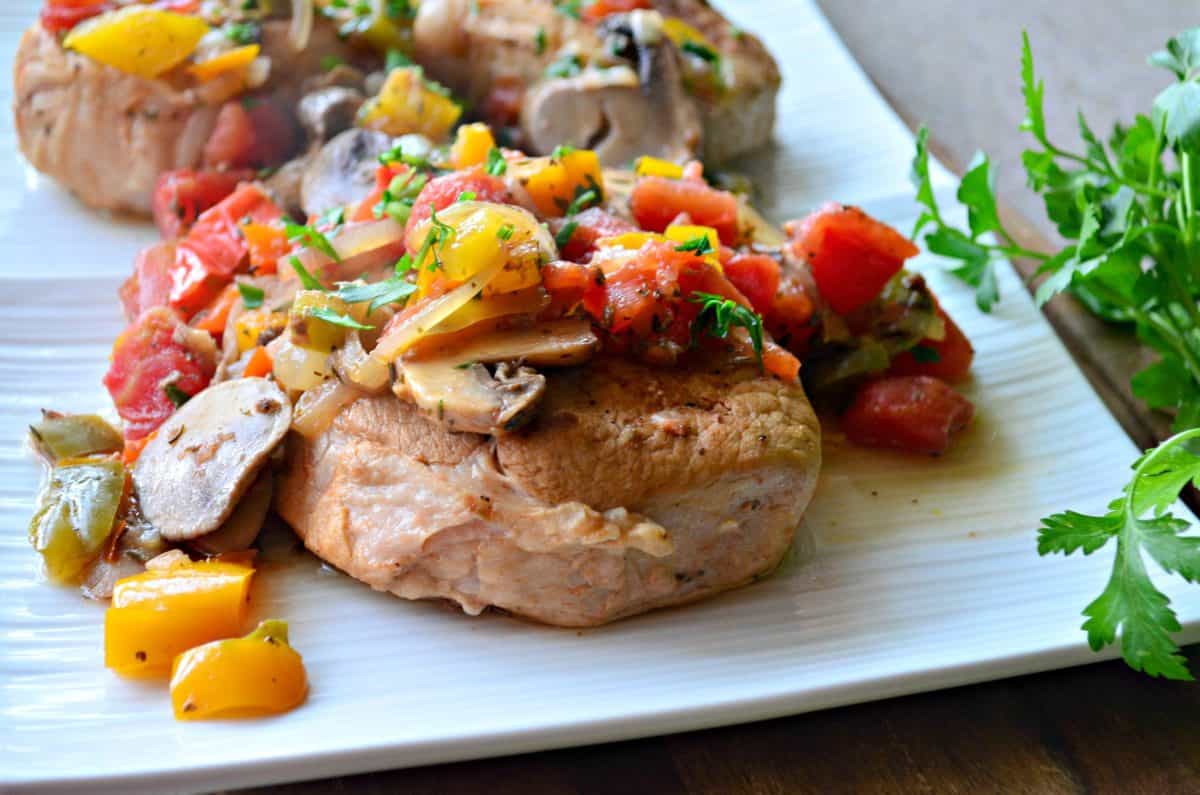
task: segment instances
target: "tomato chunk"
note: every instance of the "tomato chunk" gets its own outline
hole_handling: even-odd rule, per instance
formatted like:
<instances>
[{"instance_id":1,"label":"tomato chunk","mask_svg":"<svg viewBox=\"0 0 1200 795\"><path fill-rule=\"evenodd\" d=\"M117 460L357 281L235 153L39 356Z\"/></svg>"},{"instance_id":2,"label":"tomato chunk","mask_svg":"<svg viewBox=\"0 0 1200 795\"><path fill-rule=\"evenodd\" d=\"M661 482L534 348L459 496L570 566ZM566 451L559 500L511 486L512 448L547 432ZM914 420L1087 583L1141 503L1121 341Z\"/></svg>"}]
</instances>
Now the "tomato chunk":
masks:
<instances>
[{"instance_id":1,"label":"tomato chunk","mask_svg":"<svg viewBox=\"0 0 1200 795\"><path fill-rule=\"evenodd\" d=\"M245 100L227 102L221 107L213 130L203 150L203 161L209 168L262 168L282 162L296 150L299 140L295 122L289 113L271 99L249 98Z\"/></svg>"},{"instance_id":2,"label":"tomato chunk","mask_svg":"<svg viewBox=\"0 0 1200 795\"><path fill-rule=\"evenodd\" d=\"M564 259L579 262L585 262L596 250L596 242L602 238L637 231L633 224L598 207L591 207L576 215L570 221L554 219L551 223L556 234L569 223L574 223L574 230L560 253Z\"/></svg>"},{"instance_id":3,"label":"tomato chunk","mask_svg":"<svg viewBox=\"0 0 1200 795\"><path fill-rule=\"evenodd\" d=\"M136 260L133 274L124 282L119 291L120 299L125 312L126 319L131 322L148 309L168 304L173 283L173 273L175 261L175 246L173 242L167 241L149 247L140 252Z\"/></svg>"},{"instance_id":4,"label":"tomato chunk","mask_svg":"<svg viewBox=\"0 0 1200 795\"><path fill-rule=\"evenodd\" d=\"M640 178L631 195L630 207L636 221L643 229L661 233L682 214L686 214L692 224L711 227L717 230L721 242L730 245L736 244L738 236L738 207L736 199L732 193L711 188L701 180L687 179L677 180L654 176Z\"/></svg>"},{"instance_id":5,"label":"tomato chunk","mask_svg":"<svg viewBox=\"0 0 1200 795\"><path fill-rule=\"evenodd\" d=\"M184 234L195 222L200 214L219 203L231 194L240 182L252 180L255 174L250 170L227 171L197 171L190 169L164 172L158 179L153 198L153 216L161 235L166 239L174 239Z\"/></svg>"},{"instance_id":6,"label":"tomato chunk","mask_svg":"<svg viewBox=\"0 0 1200 795\"><path fill-rule=\"evenodd\" d=\"M209 384L215 370L215 349L202 347L194 341L195 331L189 330L177 314L167 307L156 307L145 312L119 336L113 347L111 365L103 380L125 425L126 438L134 440L142 438L158 428L177 409L172 397L193 396Z\"/></svg>"},{"instance_id":7,"label":"tomato chunk","mask_svg":"<svg viewBox=\"0 0 1200 795\"><path fill-rule=\"evenodd\" d=\"M484 173L481 168L451 173L433 179L422 189L415 202L406 229L406 235L412 231L419 223L429 218L433 210L440 212L457 201L458 197L464 193L474 193L477 201L503 203L509 201L509 192L502 179Z\"/></svg>"},{"instance_id":8,"label":"tomato chunk","mask_svg":"<svg viewBox=\"0 0 1200 795\"><path fill-rule=\"evenodd\" d=\"M105 0L48 0L40 13L40 22L43 28L52 33L58 33L68 31L84 21L114 8L114 4Z\"/></svg>"},{"instance_id":9,"label":"tomato chunk","mask_svg":"<svg viewBox=\"0 0 1200 795\"><path fill-rule=\"evenodd\" d=\"M723 264L725 275L750 301L755 311L765 315L769 312L774 302L781 280L781 269L779 263L773 258L764 254L742 253L735 255Z\"/></svg>"},{"instance_id":10,"label":"tomato chunk","mask_svg":"<svg viewBox=\"0 0 1200 795\"><path fill-rule=\"evenodd\" d=\"M920 343L916 352L907 351L894 358L889 372L896 375L927 375L951 382L959 381L967 376L974 358L974 350L969 340L956 323L938 305L937 312L945 325L945 337L941 340L926 339Z\"/></svg>"},{"instance_id":11,"label":"tomato chunk","mask_svg":"<svg viewBox=\"0 0 1200 795\"><path fill-rule=\"evenodd\" d=\"M969 401L940 379L926 376L895 376L868 383L861 388L853 403L842 417L843 428L848 438L856 444L873 447L890 447L908 451L938 455L948 450L951 436L965 427L973 417L974 407Z\"/></svg>"},{"instance_id":12,"label":"tomato chunk","mask_svg":"<svg viewBox=\"0 0 1200 795\"><path fill-rule=\"evenodd\" d=\"M847 314L861 308L875 298L891 278L902 268L904 261L918 253L917 247L891 227L870 217L859 209L831 203L797 223L788 224L788 229L793 235L793 246L797 254L809 262L820 293L832 309L839 314Z\"/></svg>"}]
</instances>

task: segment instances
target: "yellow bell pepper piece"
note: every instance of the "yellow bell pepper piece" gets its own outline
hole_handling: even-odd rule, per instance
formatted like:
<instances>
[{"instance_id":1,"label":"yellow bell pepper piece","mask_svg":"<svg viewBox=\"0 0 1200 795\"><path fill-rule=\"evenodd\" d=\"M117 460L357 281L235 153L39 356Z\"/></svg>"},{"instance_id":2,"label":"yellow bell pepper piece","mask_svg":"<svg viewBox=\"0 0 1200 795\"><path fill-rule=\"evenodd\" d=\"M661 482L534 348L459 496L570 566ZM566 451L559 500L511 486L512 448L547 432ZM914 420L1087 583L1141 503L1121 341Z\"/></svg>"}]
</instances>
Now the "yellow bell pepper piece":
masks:
<instances>
[{"instance_id":1,"label":"yellow bell pepper piece","mask_svg":"<svg viewBox=\"0 0 1200 795\"><path fill-rule=\"evenodd\" d=\"M259 55L261 48L259 44L250 44L230 50L190 66L187 70L201 82L208 82L228 72L241 70L245 70Z\"/></svg>"},{"instance_id":2,"label":"yellow bell pepper piece","mask_svg":"<svg viewBox=\"0 0 1200 795\"><path fill-rule=\"evenodd\" d=\"M317 290L301 290L296 296L292 304L289 316L290 337L292 344L309 349L328 353L345 341L348 328L319 317L319 313L330 313L348 318L357 323L356 314L365 314L366 304L358 304L353 308L342 299L330 293Z\"/></svg>"},{"instance_id":3,"label":"yellow bell pepper piece","mask_svg":"<svg viewBox=\"0 0 1200 795\"><path fill-rule=\"evenodd\" d=\"M235 325L236 338L239 352L243 353L258 346L263 334L272 332L281 333L287 326L288 315L283 312L274 312L264 308L254 310L250 310L239 315Z\"/></svg>"},{"instance_id":4,"label":"yellow bell pepper piece","mask_svg":"<svg viewBox=\"0 0 1200 795\"><path fill-rule=\"evenodd\" d=\"M598 239L596 245L600 248L617 248L635 251L639 249L649 241L662 241L666 240L665 236L657 233L647 232L629 232Z\"/></svg>"},{"instance_id":5,"label":"yellow bell pepper piece","mask_svg":"<svg viewBox=\"0 0 1200 795\"><path fill-rule=\"evenodd\" d=\"M531 287L517 291L494 295L471 301L461 307L431 330L429 334L442 334L456 332L481 322L500 317L536 314L548 305L549 297L546 292L538 287Z\"/></svg>"},{"instance_id":6,"label":"yellow bell pepper piece","mask_svg":"<svg viewBox=\"0 0 1200 795\"><path fill-rule=\"evenodd\" d=\"M683 175L683 167L673 162L649 156L642 156L635 162L635 173L639 176L658 176L671 179L681 179Z\"/></svg>"},{"instance_id":7,"label":"yellow bell pepper piece","mask_svg":"<svg viewBox=\"0 0 1200 795\"><path fill-rule=\"evenodd\" d=\"M710 227L695 225L679 225L671 224L664 232L665 237L671 241L682 244L703 237L708 240L709 252L704 255L705 261L714 266L719 272L723 272L719 257L720 243L717 231Z\"/></svg>"},{"instance_id":8,"label":"yellow bell pepper piece","mask_svg":"<svg viewBox=\"0 0 1200 795\"><path fill-rule=\"evenodd\" d=\"M597 155L593 150L571 149L556 158L545 158L543 166L532 173L525 182L525 187L542 215L549 217L562 217L576 198L589 190L595 191L595 204L604 200L604 179Z\"/></svg>"},{"instance_id":9,"label":"yellow bell pepper piece","mask_svg":"<svg viewBox=\"0 0 1200 795\"><path fill-rule=\"evenodd\" d=\"M209 25L197 16L177 13L143 5L133 5L99 15L75 27L63 40L64 47L78 52L98 62L144 78L156 78L185 61L195 50L199 42L210 30Z\"/></svg>"},{"instance_id":10,"label":"yellow bell pepper piece","mask_svg":"<svg viewBox=\"0 0 1200 795\"><path fill-rule=\"evenodd\" d=\"M180 720L246 717L286 712L302 704L307 694L307 677L301 656L288 645L287 624L277 619L261 622L256 630L245 637L212 642L184 652L176 658L172 670L170 693L175 717Z\"/></svg>"},{"instance_id":11,"label":"yellow bell pepper piece","mask_svg":"<svg viewBox=\"0 0 1200 795\"><path fill-rule=\"evenodd\" d=\"M451 150L451 164L456 169L462 169L484 164L487 160L489 152L496 147L496 142L488 125L481 123L474 123L460 126L457 131L455 141Z\"/></svg>"},{"instance_id":12,"label":"yellow bell pepper piece","mask_svg":"<svg viewBox=\"0 0 1200 795\"><path fill-rule=\"evenodd\" d=\"M701 31L678 17L666 17L662 23L662 31L678 48L686 43L697 44L715 51L715 46Z\"/></svg>"},{"instance_id":13,"label":"yellow bell pepper piece","mask_svg":"<svg viewBox=\"0 0 1200 795\"><path fill-rule=\"evenodd\" d=\"M105 616L105 665L120 675L131 677L151 677L168 673L175 657L188 649L213 640L235 636L243 630L249 589L255 569L244 565L212 561L186 561L166 569L152 570L120 580L114 587L112 603Z\"/></svg>"},{"instance_id":14,"label":"yellow bell pepper piece","mask_svg":"<svg viewBox=\"0 0 1200 795\"><path fill-rule=\"evenodd\" d=\"M462 113L462 109L440 86L425 79L419 66L392 69L378 95L364 104L358 120L362 126L396 136L419 133L436 142L446 139Z\"/></svg>"},{"instance_id":15,"label":"yellow bell pepper piece","mask_svg":"<svg viewBox=\"0 0 1200 795\"><path fill-rule=\"evenodd\" d=\"M463 203L452 206L438 215L439 221L450 226L452 231L444 242L437 247L437 260L441 265L435 265L432 251L417 265L419 296L424 297L438 280L447 279L457 284L464 282L479 272L500 263L504 266L502 272L491 281L482 293L485 297L519 290L540 285L540 249L536 240L537 228L529 228L533 218L527 213L500 205ZM420 242L409 238L410 249L420 249ZM418 238L424 235L429 226L417 227Z\"/></svg>"}]
</instances>

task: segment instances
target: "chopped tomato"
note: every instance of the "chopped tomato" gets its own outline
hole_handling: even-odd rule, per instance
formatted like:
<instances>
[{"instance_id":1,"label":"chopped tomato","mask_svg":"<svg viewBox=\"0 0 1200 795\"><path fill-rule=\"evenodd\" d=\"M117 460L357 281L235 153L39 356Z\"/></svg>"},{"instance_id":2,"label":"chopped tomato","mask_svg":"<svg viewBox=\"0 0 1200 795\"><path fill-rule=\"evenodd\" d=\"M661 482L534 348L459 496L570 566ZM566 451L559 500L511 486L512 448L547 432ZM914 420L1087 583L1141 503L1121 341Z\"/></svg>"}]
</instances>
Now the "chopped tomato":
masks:
<instances>
[{"instance_id":1,"label":"chopped tomato","mask_svg":"<svg viewBox=\"0 0 1200 795\"><path fill-rule=\"evenodd\" d=\"M810 263L820 294L834 311L844 315L859 309L875 298L886 284L902 267L905 261L918 253L917 247L893 228L872 218L859 209L830 203L799 222L788 225L788 230L793 236L793 249Z\"/></svg>"},{"instance_id":2,"label":"chopped tomato","mask_svg":"<svg viewBox=\"0 0 1200 795\"><path fill-rule=\"evenodd\" d=\"M791 353L779 345L767 340L764 345L763 358L763 367L765 371L785 381L793 382L798 379L801 365L799 360Z\"/></svg>"},{"instance_id":3,"label":"chopped tomato","mask_svg":"<svg viewBox=\"0 0 1200 795\"><path fill-rule=\"evenodd\" d=\"M295 151L298 143L298 134L292 117L271 99L249 98L225 103L219 111L213 131L204 147L203 158L205 165L211 168L261 168L282 162Z\"/></svg>"},{"instance_id":4,"label":"chopped tomato","mask_svg":"<svg viewBox=\"0 0 1200 795\"><path fill-rule=\"evenodd\" d=\"M816 332L819 319L816 313L815 303L803 281L795 276L789 276L781 279L780 283L770 309L764 316L765 325L775 340L794 354L802 357L807 354L809 342Z\"/></svg>"},{"instance_id":5,"label":"chopped tomato","mask_svg":"<svg viewBox=\"0 0 1200 795\"><path fill-rule=\"evenodd\" d=\"M170 304L190 317L212 301L248 259L248 246L240 228L242 223L270 223L282 217L282 212L260 188L252 184L244 184L225 200L202 214L185 239L178 243Z\"/></svg>"},{"instance_id":6,"label":"chopped tomato","mask_svg":"<svg viewBox=\"0 0 1200 795\"><path fill-rule=\"evenodd\" d=\"M257 275L268 275L276 273L279 259L286 255L292 247L283 228L275 223L250 223L241 224L241 231L247 245L251 272Z\"/></svg>"},{"instance_id":7,"label":"chopped tomato","mask_svg":"<svg viewBox=\"0 0 1200 795\"><path fill-rule=\"evenodd\" d=\"M524 84L519 78L501 77L494 82L489 92L484 98L481 105L481 111L484 117L497 126L514 126L518 124L523 103L525 91Z\"/></svg>"},{"instance_id":8,"label":"chopped tomato","mask_svg":"<svg viewBox=\"0 0 1200 795\"><path fill-rule=\"evenodd\" d=\"M945 325L945 337L941 340L924 339L915 351L907 351L899 355L893 360L889 373L896 375L928 375L950 382L962 380L969 372L974 356L974 349L966 336L954 321L938 305L937 312Z\"/></svg>"},{"instance_id":9,"label":"chopped tomato","mask_svg":"<svg viewBox=\"0 0 1200 795\"><path fill-rule=\"evenodd\" d=\"M255 174L249 170L227 171L197 171L190 169L163 172L158 179L153 198L153 215L161 235L166 239L174 239L184 234L204 211L217 204L231 194L240 182L252 180Z\"/></svg>"},{"instance_id":10,"label":"chopped tomato","mask_svg":"<svg viewBox=\"0 0 1200 795\"><path fill-rule=\"evenodd\" d=\"M48 0L40 13L40 21L43 28L52 33L57 33L69 31L81 22L115 8L114 4L105 0Z\"/></svg>"},{"instance_id":11,"label":"chopped tomato","mask_svg":"<svg viewBox=\"0 0 1200 795\"><path fill-rule=\"evenodd\" d=\"M406 228L406 234L410 233L417 224L429 218L432 209L440 212L457 201L458 197L464 193L474 193L477 201L502 203L510 201L509 193L504 181L477 169L455 172L432 179L421 191L416 200Z\"/></svg>"},{"instance_id":12,"label":"chopped tomato","mask_svg":"<svg viewBox=\"0 0 1200 795\"><path fill-rule=\"evenodd\" d=\"M591 207L576 215L569 221L557 219L551 223L556 233L569 223L574 223L574 230L560 252L564 259L579 262L585 262L596 250L595 244L600 238L614 236L638 230L633 224L598 207Z\"/></svg>"},{"instance_id":13,"label":"chopped tomato","mask_svg":"<svg viewBox=\"0 0 1200 795\"><path fill-rule=\"evenodd\" d=\"M145 446L153 438L154 434L153 432L139 439L134 439L126 438L121 458L123 463L128 467L132 467L136 462Z\"/></svg>"},{"instance_id":14,"label":"chopped tomato","mask_svg":"<svg viewBox=\"0 0 1200 795\"><path fill-rule=\"evenodd\" d=\"M733 256L724 262L723 266L726 276L750 301L755 311L765 315L771 310L781 279L781 269L779 263L773 258L767 255L750 253L741 253Z\"/></svg>"},{"instance_id":15,"label":"chopped tomato","mask_svg":"<svg viewBox=\"0 0 1200 795\"><path fill-rule=\"evenodd\" d=\"M221 292L215 300L199 313L198 319L193 323L194 327L219 337L224 331L231 311L240 294L236 286L230 284Z\"/></svg>"},{"instance_id":16,"label":"chopped tomato","mask_svg":"<svg viewBox=\"0 0 1200 795\"><path fill-rule=\"evenodd\" d=\"M270 354L266 347L261 345L256 347L248 360L243 372L243 377L265 377L271 374L273 370L273 362Z\"/></svg>"},{"instance_id":17,"label":"chopped tomato","mask_svg":"<svg viewBox=\"0 0 1200 795\"><path fill-rule=\"evenodd\" d=\"M599 22L611 14L627 12L638 9L649 9L653 8L649 0L593 0L589 3L585 4L581 11L583 19L589 22Z\"/></svg>"},{"instance_id":18,"label":"chopped tomato","mask_svg":"<svg viewBox=\"0 0 1200 795\"><path fill-rule=\"evenodd\" d=\"M542 284L551 297L551 305L546 311L546 315L552 317L560 316L577 306L582 306L591 316L599 318L603 314L605 299L605 278L602 271L595 266L567 261L556 261L543 266L541 270Z\"/></svg>"},{"instance_id":19,"label":"chopped tomato","mask_svg":"<svg viewBox=\"0 0 1200 795\"><path fill-rule=\"evenodd\" d=\"M188 337L196 333L188 328L174 311L165 307L156 307L145 312L118 337L113 348L110 367L103 380L125 425L126 439L141 439L159 427L177 408L171 397L190 396L196 394L208 385L215 370L214 350L204 350Z\"/></svg>"},{"instance_id":20,"label":"chopped tomato","mask_svg":"<svg viewBox=\"0 0 1200 795\"><path fill-rule=\"evenodd\" d=\"M897 448L903 450L937 455L947 451L952 435L967 426L975 411L970 402L941 380L926 376L894 376L871 382L863 386L842 419L843 428L850 441L864 446Z\"/></svg>"},{"instance_id":21,"label":"chopped tomato","mask_svg":"<svg viewBox=\"0 0 1200 795\"><path fill-rule=\"evenodd\" d=\"M140 252L136 260L133 274L124 282L119 291L119 295L127 320L131 322L148 309L159 306L166 306L169 302L173 281L173 272L175 261L175 246L173 242L168 241L149 246Z\"/></svg>"},{"instance_id":22,"label":"chopped tomato","mask_svg":"<svg viewBox=\"0 0 1200 795\"><path fill-rule=\"evenodd\" d=\"M688 214L689 223L716 229L722 242L728 245L735 245L739 236L737 201L733 194L712 188L699 180L677 180L654 176L640 178L630 197L630 208L639 226L649 231L662 232L682 214Z\"/></svg>"}]
</instances>

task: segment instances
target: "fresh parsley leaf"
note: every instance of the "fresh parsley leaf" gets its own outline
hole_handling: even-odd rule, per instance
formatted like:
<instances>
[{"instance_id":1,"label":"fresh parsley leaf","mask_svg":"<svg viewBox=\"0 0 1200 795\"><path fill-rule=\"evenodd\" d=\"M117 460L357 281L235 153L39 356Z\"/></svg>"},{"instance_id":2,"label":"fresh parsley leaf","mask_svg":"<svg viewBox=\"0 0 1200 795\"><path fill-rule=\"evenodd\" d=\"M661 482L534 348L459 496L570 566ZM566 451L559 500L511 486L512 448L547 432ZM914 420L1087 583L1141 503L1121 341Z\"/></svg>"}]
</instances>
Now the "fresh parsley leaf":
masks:
<instances>
[{"instance_id":1,"label":"fresh parsley leaf","mask_svg":"<svg viewBox=\"0 0 1200 795\"><path fill-rule=\"evenodd\" d=\"M581 8L583 0L555 0L554 6L556 10L564 15L577 20L581 19Z\"/></svg>"},{"instance_id":2,"label":"fresh parsley leaf","mask_svg":"<svg viewBox=\"0 0 1200 795\"><path fill-rule=\"evenodd\" d=\"M545 76L551 78L568 78L576 76L582 72L583 66L583 61L577 54L567 53L559 57L548 66L545 71Z\"/></svg>"},{"instance_id":3,"label":"fresh parsley leaf","mask_svg":"<svg viewBox=\"0 0 1200 795\"><path fill-rule=\"evenodd\" d=\"M330 54L322 56L320 60L320 67L323 72L327 72L331 71L337 67L344 64L344 60L338 56Z\"/></svg>"},{"instance_id":4,"label":"fresh parsley leaf","mask_svg":"<svg viewBox=\"0 0 1200 795\"><path fill-rule=\"evenodd\" d=\"M180 388L173 380L163 385L163 391L172 404L177 408L181 407L189 401L193 396Z\"/></svg>"},{"instance_id":5,"label":"fresh parsley leaf","mask_svg":"<svg viewBox=\"0 0 1200 795\"><path fill-rule=\"evenodd\" d=\"M1044 109L1044 83L1035 77L1033 55L1028 33L1022 31L1021 72L1022 93L1025 103L1026 115L1019 128L1029 132L1048 149Z\"/></svg>"},{"instance_id":6,"label":"fresh parsley leaf","mask_svg":"<svg viewBox=\"0 0 1200 795\"><path fill-rule=\"evenodd\" d=\"M995 192L995 177L990 160L986 154L977 152L963 176L957 194L957 200L966 207L968 212L968 224L973 240L986 233L1003 230L997 211Z\"/></svg>"},{"instance_id":7,"label":"fresh parsley leaf","mask_svg":"<svg viewBox=\"0 0 1200 795\"><path fill-rule=\"evenodd\" d=\"M368 311L372 312L385 305L396 303L402 303L417 290L417 286L411 282L395 277L371 284L356 282L339 284L336 295L346 302L352 304L369 302Z\"/></svg>"},{"instance_id":8,"label":"fresh parsley leaf","mask_svg":"<svg viewBox=\"0 0 1200 795\"><path fill-rule=\"evenodd\" d=\"M689 300L701 305L701 311L694 322L693 329L694 336L704 332L716 338L724 339L728 337L732 327L742 327L748 331L756 355L761 365L764 345L763 322L761 316L732 300L721 296L696 291L689 296Z\"/></svg>"},{"instance_id":9,"label":"fresh parsley leaf","mask_svg":"<svg viewBox=\"0 0 1200 795\"><path fill-rule=\"evenodd\" d=\"M324 234L309 226L300 225L285 220L285 232L289 242L302 244L306 247L318 250L336 262L340 262L341 258Z\"/></svg>"},{"instance_id":10,"label":"fresh parsley leaf","mask_svg":"<svg viewBox=\"0 0 1200 795\"><path fill-rule=\"evenodd\" d=\"M456 202L465 202L474 201L477 197L476 191L463 191L456 197Z\"/></svg>"},{"instance_id":11,"label":"fresh parsley leaf","mask_svg":"<svg viewBox=\"0 0 1200 795\"><path fill-rule=\"evenodd\" d=\"M1149 555L1165 572L1174 573L1193 583L1200 579L1200 537L1182 535L1190 526L1166 513L1184 485L1200 483L1200 457L1191 448L1200 431L1195 429L1173 436L1137 461L1132 479L1102 517L1066 511L1043 520L1038 543L1039 554L1092 554L1115 540L1116 550L1111 576L1102 594L1084 609L1084 629L1093 650L1120 641L1123 658L1133 669L1171 679L1192 680L1186 661L1170 636L1181 628L1168 598L1156 588L1146 569L1143 555Z\"/></svg>"},{"instance_id":12,"label":"fresh parsley leaf","mask_svg":"<svg viewBox=\"0 0 1200 795\"><path fill-rule=\"evenodd\" d=\"M555 241L557 246L560 251L568 245L579 225L575 220L568 220L555 236Z\"/></svg>"},{"instance_id":13,"label":"fresh parsley leaf","mask_svg":"<svg viewBox=\"0 0 1200 795\"><path fill-rule=\"evenodd\" d=\"M245 21L247 22L232 22L228 23L223 27L223 31L226 37L239 46L244 46L256 43L260 40L261 34L261 27L255 22Z\"/></svg>"},{"instance_id":14,"label":"fresh parsley leaf","mask_svg":"<svg viewBox=\"0 0 1200 795\"><path fill-rule=\"evenodd\" d=\"M330 228L336 228L345 225L345 207L335 207L326 211L319 219L319 225Z\"/></svg>"},{"instance_id":15,"label":"fresh parsley leaf","mask_svg":"<svg viewBox=\"0 0 1200 795\"><path fill-rule=\"evenodd\" d=\"M310 316L331 324L356 330L372 330L374 326L361 324L353 318L349 316L338 312L328 307L315 307L309 313Z\"/></svg>"},{"instance_id":16,"label":"fresh parsley leaf","mask_svg":"<svg viewBox=\"0 0 1200 795\"><path fill-rule=\"evenodd\" d=\"M304 289L313 290L325 291L324 287L318 279L310 272L305 267L298 257L292 255L289 259L290 265L297 274Z\"/></svg>"},{"instance_id":17,"label":"fresh parsley leaf","mask_svg":"<svg viewBox=\"0 0 1200 795\"><path fill-rule=\"evenodd\" d=\"M707 235L701 235L690 239L675 247L675 250L679 252L693 252L698 256L702 256L713 252L713 248Z\"/></svg>"},{"instance_id":18,"label":"fresh parsley leaf","mask_svg":"<svg viewBox=\"0 0 1200 795\"><path fill-rule=\"evenodd\" d=\"M553 149L551 155L551 159L558 161L567 156L577 151L576 147L564 144L560 144Z\"/></svg>"},{"instance_id":19,"label":"fresh parsley leaf","mask_svg":"<svg viewBox=\"0 0 1200 795\"><path fill-rule=\"evenodd\" d=\"M264 301L265 293L263 289L252 284L238 281L237 288L243 301L244 306L248 309L256 309L261 307Z\"/></svg>"},{"instance_id":20,"label":"fresh parsley leaf","mask_svg":"<svg viewBox=\"0 0 1200 795\"><path fill-rule=\"evenodd\" d=\"M547 45L547 35L544 26L539 26L535 34L534 44L535 48L535 53L540 56L545 53Z\"/></svg>"},{"instance_id":21,"label":"fresh parsley leaf","mask_svg":"<svg viewBox=\"0 0 1200 795\"><path fill-rule=\"evenodd\" d=\"M514 226L510 224L505 224L497 229L496 234L497 238L503 241L509 241L515 232Z\"/></svg>"},{"instance_id":22,"label":"fresh parsley leaf","mask_svg":"<svg viewBox=\"0 0 1200 795\"><path fill-rule=\"evenodd\" d=\"M413 61L401 51L397 49L389 49L386 54L385 59L385 70L389 73L395 69L413 66Z\"/></svg>"},{"instance_id":23,"label":"fresh parsley leaf","mask_svg":"<svg viewBox=\"0 0 1200 795\"><path fill-rule=\"evenodd\" d=\"M698 42L690 41L684 41L679 48L684 52L695 56L708 63L713 64L719 62L720 58L719 54L712 48Z\"/></svg>"},{"instance_id":24,"label":"fresh parsley leaf","mask_svg":"<svg viewBox=\"0 0 1200 795\"><path fill-rule=\"evenodd\" d=\"M1192 28L1169 40L1164 50L1152 54L1148 59L1148 64L1171 70L1180 82L1190 79L1195 71L1200 69L1200 28Z\"/></svg>"},{"instance_id":25,"label":"fresh parsley leaf","mask_svg":"<svg viewBox=\"0 0 1200 795\"><path fill-rule=\"evenodd\" d=\"M588 189L577 193L575 197L565 210L564 215L568 217L576 215L589 206L599 201L599 196L596 190L592 189Z\"/></svg>"}]
</instances>

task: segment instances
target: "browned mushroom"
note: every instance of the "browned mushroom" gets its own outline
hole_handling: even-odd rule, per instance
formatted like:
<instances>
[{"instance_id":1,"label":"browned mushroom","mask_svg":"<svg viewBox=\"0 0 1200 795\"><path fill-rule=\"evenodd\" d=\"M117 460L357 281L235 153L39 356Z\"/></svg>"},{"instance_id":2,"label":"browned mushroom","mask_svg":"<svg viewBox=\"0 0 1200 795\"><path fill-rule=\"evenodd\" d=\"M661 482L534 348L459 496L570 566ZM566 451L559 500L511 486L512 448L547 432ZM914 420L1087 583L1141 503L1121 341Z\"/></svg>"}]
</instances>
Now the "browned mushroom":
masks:
<instances>
[{"instance_id":1,"label":"browned mushroom","mask_svg":"<svg viewBox=\"0 0 1200 795\"><path fill-rule=\"evenodd\" d=\"M288 430L292 413L291 405L280 388L265 378L242 378L215 385L194 396L169 419L146 446L133 469L133 480L143 515L167 540L190 541L218 529L233 512L239 501Z\"/></svg>"},{"instance_id":2,"label":"browned mushroom","mask_svg":"<svg viewBox=\"0 0 1200 795\"><path fill-rule=\"evenodd\" d=\"M397 363L397 379L393 388L398 397L413 403L426 414L440 421L451 431L497 434L514 430L530 420L545 391L545 377L533 370L504 363L497 366L494 376L482 364L474 363L464 367L443 359L430 361Z\"/></svg>"},{"instance_id":3,"label":"browned mushroom","mask_svg":"<svg viewBox=\"0 0 1200 795\"><path fill-rule=\"evenodd\" d=\"M365 98L362 92L356 88L334 85L311 92L302 97L297 106L297 113L299 120L309 137L310 144L315 143L322 144L353 126L357 113Z\"/></svg>"},{"instance_id":4,"label":"browned mushroom","mask_svg":"<svg viewBox=\"0 0 1200 795\"><path fill-rule=\"evenodd\" d=\"M475 362L488 364L504 362L517 362L539 367L569 366L583 363L592 357L598 347L598 340L592 329L590 321L585 318L578 318L540 323L533 326L477 336L458 346L423 351L424 358L451 359L458 365Z\"/></svg>"},{"instance_id":5,"label":"browned mushroom","mask_svg":"<svg viewBox=\"0 0 1200 795\"><path fill-rule=\"evenodd\" d=\"M356 128L340 133L322 147L312 160L302 180L301 197L304 212L311 217L320 215L331 208L347 206L358 201L372 189L378 164L378 156L391 148L392 142L390 137L380 132Z\"/></svg>"},{"instance_id":6,"label":"browned mushroom","mask_svg":"<svg viewBox=\"0 0 1200 795\"><path fill-rule=\"evenodd\" d=\"M190 545L207 556L248 549L252 545L262 528L269 510L273 493L273 479L269 466L260 467L257 478L241 498L233 512L217 530L199 537Z\"/></svg>"}]
</instances>

